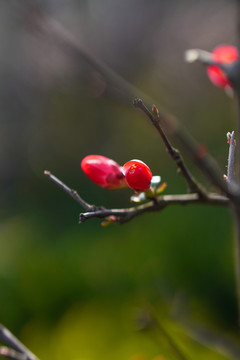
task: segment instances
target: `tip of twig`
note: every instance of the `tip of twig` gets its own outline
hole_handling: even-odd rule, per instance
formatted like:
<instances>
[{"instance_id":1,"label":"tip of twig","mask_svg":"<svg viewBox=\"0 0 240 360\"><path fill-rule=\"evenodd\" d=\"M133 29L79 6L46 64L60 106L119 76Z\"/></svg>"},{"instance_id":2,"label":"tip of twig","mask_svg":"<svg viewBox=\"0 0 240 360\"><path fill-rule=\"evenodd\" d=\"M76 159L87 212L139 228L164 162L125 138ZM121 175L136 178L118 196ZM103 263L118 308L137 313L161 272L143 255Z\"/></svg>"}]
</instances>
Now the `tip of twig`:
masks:
<instances>
[{"instance_id":1,"label":"tip of twig","mask_svg":"<svg viewBox=\"0 0 240 360\"><path fill-rule=\"evenodd\" d=\"M44 171L44 175L49 176L51 175L50 171L46 170Z\"/></svg>"},{"instance_id":2,"label":"tip of twig","mask_svg":"<svg viewBox=\"0 0 240 360\"><path fill-rule=\"evenodd\" d=\"M5 346L1 346L0 351L0 355L2 356L6 356L7 358L8 354L9 356L10 350L9 348Z\"/></svg>"},{"instance_id":3,"label":"tip of twig","mask_svg":"<svg viewBox=\"0 0 240 360\"><path fill-rule=\"evenodd\" d=\"M186 62L191 63L197 61L199 57L199 50L195 49L191 49L186 51L185 50L184 58Z\"/></svg>"},{"instance_id":4,"label":"tip of twig","mask_svg":"<svg viewBox=\"0 0 240 360\"><path fill-rule=\"evenodd\" d=\"M158 120L159 118L159 111L157 107L153 104L152 109L152 113L154 120Z\"/></svg>"},{"instance_id":5,"label":"tip of twig","mask_svg":"<svg viewBox=\"0 0 240 360\"><path fill-rule=\"evenodd\" d=\"M191 63L196 62L194 61L199 61L205 64L211 64L213 60L212 61L212 57L211 53L208 52L203 50L197 49L190 49L186 51L185 50L184 58L186 62Z\"/></svg>"}]
</instances>

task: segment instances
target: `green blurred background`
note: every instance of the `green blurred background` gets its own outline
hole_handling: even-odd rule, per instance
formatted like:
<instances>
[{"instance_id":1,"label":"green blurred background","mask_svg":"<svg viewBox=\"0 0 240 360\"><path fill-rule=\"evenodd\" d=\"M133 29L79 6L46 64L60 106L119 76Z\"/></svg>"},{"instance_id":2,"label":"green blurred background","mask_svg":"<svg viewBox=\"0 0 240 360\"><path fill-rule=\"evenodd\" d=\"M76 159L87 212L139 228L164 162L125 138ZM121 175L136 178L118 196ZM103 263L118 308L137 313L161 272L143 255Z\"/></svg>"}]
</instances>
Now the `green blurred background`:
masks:
<instances>
[{"instance_id":1,"label":"green blurred background","mask_svg":"<svg viewBox=\"0 0 240 360\"><path fill-rule=\"evenodd\" d=\"M43 170L49 170L79 192L87 202L116 208L129 206L130 190L109 191L99 188L88 180L80 168L81 159L88 154L102 154L122 164L133 158L141 159L168 184L166 194L185 193L186 186L182 178L177 175L175 165L169 158L158 135L148 121L131 105L132 97L117 84L111 83L93 66L71 48L58 43L34 26L36 7L62 24L76 37L78 42L128 81L152 98L157 105L180 117L182 123L200 142L205 144L217 161L222 172L226 171L227 153L226 132L235 129L236 104L220 90L211 85L202 66L184 64L183 56L185 49L202 48L208 50L221 43L237 44L237 2L224 0L198 1L94 0L76 0L14 1L0 1L0 77L1 83L0 102L1 106L0 129L0 197L1 205L0 236L1 240L0 263L0 321L12 331L41 359L124 360L181 359L176 347L185 354L187 359L240 359L240 346L238 339L234 267L234 233L231 212L224 208L200 206L167 208L164 212L144 215L125 225L103 228L96 218L78 226L78 216L82 209L67 195L44 177ZM183 152L190 169L209 189L214 190L191 161L189 156Z\"/></svg>"}]
</instances>

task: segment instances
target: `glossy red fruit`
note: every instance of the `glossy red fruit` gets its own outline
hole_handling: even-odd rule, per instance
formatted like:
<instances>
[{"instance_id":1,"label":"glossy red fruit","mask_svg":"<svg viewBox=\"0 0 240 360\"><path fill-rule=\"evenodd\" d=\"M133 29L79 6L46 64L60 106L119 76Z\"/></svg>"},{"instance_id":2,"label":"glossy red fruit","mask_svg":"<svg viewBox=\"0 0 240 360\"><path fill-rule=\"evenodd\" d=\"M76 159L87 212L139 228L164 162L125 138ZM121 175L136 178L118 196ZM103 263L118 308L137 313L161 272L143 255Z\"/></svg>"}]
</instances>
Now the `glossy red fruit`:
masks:
<instances>
[{"instance_id":1,"label":"glossy red fruit","mask_svg":"<svg viewBox=\"0 0 240 360\"><path fill-rule=\"evenodd\" d=\"M235 46L229 45L223 45L216 47L212 52L212 58L216 61L223 64L229 64L237 60L239 56L239 54L238 50ZM232 87L232 84L231 84L223 70L222 70L216 65L211 65L207 67L207 73L209 78L213 84L219 87L223 88L228 87Z\"/></svg>"},{"instance_id":2,"label":"glossy red fruit","mask_svg":"<svg viewBox=\"0 0 240 360\"><path fill-rule=\"evenodd\" d=\"M81 163L81 167L85 174L96 184L104 188L109 189L118 189L127 186L125 178L123 172L123 168L115 161L104 156L98 155L88 155L83 159Z\"/></svg>"},{"instance_id":3,"label":"glossy red fruit","mask_svg":"<svg viewBox=\"0 0 240 360\"><path fill-rule=\"evenodd\" d=\"M152 175L151 171L147 165L143 162L139 160L132 160L130 161L129 161L123 165L123 171L125 175L126 179L127 182L130 187L136 191L145 191L149 189L152 177Z\"/></svg>"}]
</instances>

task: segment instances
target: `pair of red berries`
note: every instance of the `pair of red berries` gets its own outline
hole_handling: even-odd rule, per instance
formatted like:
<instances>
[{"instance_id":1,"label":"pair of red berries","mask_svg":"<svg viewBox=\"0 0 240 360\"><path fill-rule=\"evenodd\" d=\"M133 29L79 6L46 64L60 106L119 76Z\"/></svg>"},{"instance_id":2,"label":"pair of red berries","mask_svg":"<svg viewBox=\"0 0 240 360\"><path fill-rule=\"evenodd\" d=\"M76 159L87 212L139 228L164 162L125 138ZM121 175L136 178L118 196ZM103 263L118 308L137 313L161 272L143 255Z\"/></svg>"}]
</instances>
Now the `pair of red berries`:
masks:
<instances>
[{"instance_id":1,"label":"pair of red berries","mask_svg":"<svg viewBox=\"0 0 240 360\"><path fill-rule=\"evenodd\" d=\"M128 186L137 191L145 191L149 189L151 183L152 177L151 171L147 165L143 162L139 160L133 160L129 161L122 166L113 160L101 155L88 155L83 159L81 163L81 167L85 174L96 184L104 188L109 189L117 189Z\"/></svg>"}]
</instances>

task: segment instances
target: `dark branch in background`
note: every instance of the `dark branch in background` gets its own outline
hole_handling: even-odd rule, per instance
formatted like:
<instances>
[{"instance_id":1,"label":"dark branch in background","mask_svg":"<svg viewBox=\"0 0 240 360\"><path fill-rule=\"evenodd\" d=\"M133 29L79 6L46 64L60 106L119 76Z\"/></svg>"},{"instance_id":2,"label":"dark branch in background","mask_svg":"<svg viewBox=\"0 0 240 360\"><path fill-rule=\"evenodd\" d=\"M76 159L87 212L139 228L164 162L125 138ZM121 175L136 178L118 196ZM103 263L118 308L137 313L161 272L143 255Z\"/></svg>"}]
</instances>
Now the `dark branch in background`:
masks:
<instances>
[{"instance_id":1,"label":"dark branch in background","mask_svg":"<svg viewBox=\"0 0 240 360\"><path fill-rule=\"evenodd\" d=\"M231 186L236 186L235 179L235 152L236 144L234 131L231 133L229 133L227 134L229 145L228 166L227 169L227 182L231 188Z\"/></svg>"},{"instance_id":2,"label":"dark branch in background","mask_svg":"<svg viewBox=\"0 0 240 360\"><path fill-rule=\"evenodd\" d=\"M0 342L8 346L0 347L0 355L5 357L8 358L18 360L38 360L38 358L28 349L4 326L0 323Z\"/></svg>"},{"instance_id":3,"label":"dark branch in background","mask_svg":"<svg viewBox=\"0 0 240 360\"><path fill-rule=\"evenodd\" d=\"M181 205L196 204L223 205L228 205L230 202L228 198L224 196L218 194L212 193L206 193L204 198L199 197L199 193L193 193L189 194L171 195L166 195L158 196L154 202L152 201L133 207L126 208L120 209L107 209L103 207L98 207L91 205L87 212L80 214L79 222L81 223L89 219L94 218L102 218L114 217L114 222L122 224L131 220L135 217L147 212L160 211L164 209L170 205ZM86 203L78 194L76 191L71 189L55 176L48 171L44 171L45 175L53 182L61 188L74 199L77 203L81 205ZM82 200L79 203L79 197ZM75 196L73 197L72 194L74 192ZM82 207L86 210L85 206Z\"/></svg>"},{"instance_id":4,"label":"dark branch in background","mask_svg":"<svg viewBox=\"0 0 240 360\"><path fill-rule=\"evenodd\" d=\"M92 68L100 73L106 81L108 86L110 86L115 96L120 98L121 102L131 105L131 100L137 93L139 97L143 97L147 102L152 103L152 101L149 97L127 81L116 72L112 68L108 66L100 59L81 43L77 37L76 37L70 32L59 22L55 19L43 13L37 4L32 6L26 5L26 14L25 18L30 30L38 30L43 35L50 39L66 53L66 49L71 54L85 60L88 65L92 66Z\"/></svg>"},{"instance_id":5,"label":"dark branch in background","mask_svg":"<svg viewBox=\"0 0 240 360\"><path fill-rule=\"evenodd\" d=\"M238 323L240 327L240 204L235 204L234 209L233 207L234 212L236 227L235 254L236 288L238 300ZM236 137L238 149L237 156L237 177L238 175L237 184L240 189L240 86L238 86L236 93L238 110L237 123L238 127ZM236 0L236 30L237 44L239 50L240 48L240 0ZM239 75L238 78L239 81Z\"/></svg>"},{"instance_id":6,"label":"dark branch in background","mask_svg":"<svg viewBox=\"0 0 240 360\"><path fill-rule=\"evenodd\" d=\"M237 164L237 181L239 188L240 186L240 90L238 90L236 94L237 106L237 126L238 126L237 130L236 139L238 147L237 156L238 159Z\"/></svg>"}]
</instances>

